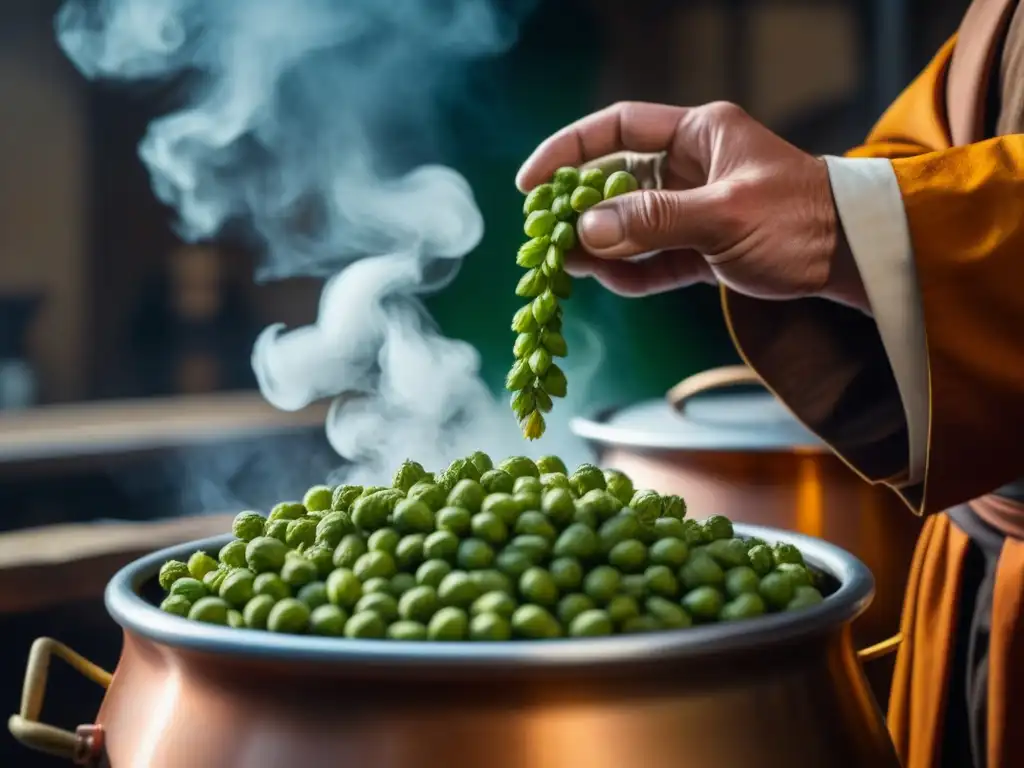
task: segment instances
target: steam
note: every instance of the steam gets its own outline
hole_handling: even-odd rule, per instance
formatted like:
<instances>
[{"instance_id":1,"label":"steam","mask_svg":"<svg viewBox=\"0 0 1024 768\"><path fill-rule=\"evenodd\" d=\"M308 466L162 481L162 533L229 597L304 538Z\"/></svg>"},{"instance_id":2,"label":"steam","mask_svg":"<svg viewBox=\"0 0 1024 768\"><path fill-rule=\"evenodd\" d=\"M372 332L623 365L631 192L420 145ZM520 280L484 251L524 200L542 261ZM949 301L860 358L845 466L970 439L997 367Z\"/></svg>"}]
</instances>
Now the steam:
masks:
<instances>
[{"instance_id":1,"label":"steam","mask_svg":"<svg viewBox=\"0 0 1024 768\"><path fill-rule=\"evenodd\" d=\"M585 460L586 451L567 429L574 402L559 403L544 440L530 447L522 440L503 396L493 395L479 376L480 356L469 344L444 337L426 312L420 296L446 287L483 235L483 220L466 179L450 168L429 164L405 172L395 155L396 137L430 138L443 88L470 60L504 51L514 42L516 18L483 0L68 0L57 16L58 41L75 65L89 78L127 81L184 78L189 85L184 106L153 122L139 149L158 198L177 209L181 235L190 240L212 239L229 226L242 228L259 242L264 254L260 280L307 275L326 277L316 323L302 328L267 327L255 345L252 362L264 397L279 409L297 410L320 398L336 397L326 426L329 443L346 460L343 473L364 482L378 482L406 456L436 468L458 455L480 448L496 454L560 453L571 461ZM600 353L595 336L572 352L577 361ZM572 388L583 395L581 371L571 371Z\"/></svg>"}]
</instances>

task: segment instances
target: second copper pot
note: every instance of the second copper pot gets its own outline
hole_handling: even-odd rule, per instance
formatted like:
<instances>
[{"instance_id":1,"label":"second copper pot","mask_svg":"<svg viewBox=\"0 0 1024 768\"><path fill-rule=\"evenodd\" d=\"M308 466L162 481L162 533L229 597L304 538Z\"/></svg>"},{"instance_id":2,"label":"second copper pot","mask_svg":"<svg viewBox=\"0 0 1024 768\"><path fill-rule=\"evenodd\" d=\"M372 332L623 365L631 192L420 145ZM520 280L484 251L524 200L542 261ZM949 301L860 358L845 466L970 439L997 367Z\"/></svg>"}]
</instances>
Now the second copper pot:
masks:
<instances>
[{"instance_id":1,"label":"second copper pot","mask_svg":"<svg viewBox=\"0 0 1024 768\"><path fill-rule=\"evenodd\" d=\"M791 530L824 539L854 554L870 568L877 582L877 597L869 610L853 625L856 641L863 645L878 643L898 632L903 596L921 523L890 489L865 483L765 390L750 368L739 366L711 370L682 381L665 399L645 402L573 421L573 431L596 447L601 465L625 471L637 485L683 496L692 515L701 518L718 512L740 522ZM870 669L871 685L883 706L887 699L892 667L891 659Z\"/></svg>"}]
</instances>

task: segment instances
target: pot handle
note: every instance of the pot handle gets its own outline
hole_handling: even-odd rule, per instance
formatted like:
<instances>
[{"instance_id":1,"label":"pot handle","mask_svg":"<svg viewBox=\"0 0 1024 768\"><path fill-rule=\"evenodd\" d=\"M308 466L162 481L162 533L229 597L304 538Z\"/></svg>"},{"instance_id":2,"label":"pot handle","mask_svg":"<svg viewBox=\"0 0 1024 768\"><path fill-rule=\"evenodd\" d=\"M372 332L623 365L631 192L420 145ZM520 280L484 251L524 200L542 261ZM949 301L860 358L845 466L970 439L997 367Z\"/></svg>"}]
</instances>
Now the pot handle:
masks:
<instances>
[{"instance_id":1,"label":"pot handle","mask_svg":"<svg viewBox=\"0 0 1024 768\"><path fill-rule=\"evenodd\" d=\"M897 634L871 646L857 651L857 656L862 663L870 662L879 659L896 651L903 640L902 633Z\"/></svg>"},{"instance_id":2,"label":"pot handle","mask_svg":"<svg viewBox=\"0 0 1024 768\"><path fill-rule=\"evenodd\" d=\"M8 721L9 731L15 739L28 748L72 761L77 765L91 766L98 763L104 752L102 727L97 725L80 725L75 733L42 723L38 719L42 709L51 657L55 656L62 659L86 678L106 688L111 683L112 675L59 642L50 638L42 637L35 640L31 648L27 664L19 714L12 715Z\"/></svg>"},{"instance_id":3,"label":"pot handle","mask_svg":"<svg viewBox=\"0 0 1024 768\"><path fill-rule=\"evenodd\" d=\"M666 397L671 406L677 411L681 411L688 400L698 394L720 388L739 385L762 384L761 379L751 368L745 365L735 365L716 368L694 374L684 379L669 390Z\"/></svg>"}]
</instances>

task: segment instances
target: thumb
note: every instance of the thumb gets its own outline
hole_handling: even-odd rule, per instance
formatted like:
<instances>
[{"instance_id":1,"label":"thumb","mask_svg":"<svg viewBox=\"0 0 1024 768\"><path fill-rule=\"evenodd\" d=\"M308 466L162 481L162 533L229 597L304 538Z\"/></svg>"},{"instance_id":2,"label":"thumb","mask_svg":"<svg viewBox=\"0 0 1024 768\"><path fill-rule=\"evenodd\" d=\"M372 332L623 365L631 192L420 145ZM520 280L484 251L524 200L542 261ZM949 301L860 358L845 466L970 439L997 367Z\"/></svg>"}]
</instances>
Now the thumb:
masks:
<instances>
[{"instance_id":1,"label":"thumb","mask_svg":"<svg viewBox=\"0 0 1024 768\"><path fill-rule=\"evenodd\" d=\"M653 251L691 249L706 253L715 252L715 246L727 237L723 231L725 202L715 184L688 190L641 190L605 201L584 213L579 220L578 230L581 243L586 250L596 257L614 259L631 257Z\"/></svg>"}]
</instances>

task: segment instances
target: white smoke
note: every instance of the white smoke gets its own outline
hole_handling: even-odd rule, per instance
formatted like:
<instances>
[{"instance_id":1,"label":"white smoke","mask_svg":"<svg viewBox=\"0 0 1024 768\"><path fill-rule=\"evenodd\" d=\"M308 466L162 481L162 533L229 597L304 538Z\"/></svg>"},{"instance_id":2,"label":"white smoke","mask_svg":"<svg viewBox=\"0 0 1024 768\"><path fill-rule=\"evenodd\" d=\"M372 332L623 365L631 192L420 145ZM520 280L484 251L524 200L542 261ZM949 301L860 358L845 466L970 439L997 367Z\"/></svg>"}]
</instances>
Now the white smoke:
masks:
<instances>
[{"instance_id":1,"label":"white smoke","mask_svg":"<svg viewBox=\"0 0 1024 768\"><path fill-rule=\"evenodd\" d=\"M479 354L468 344L441 336L418 297L445 287L483 236L483 221L467 181L454 170L434 165L394 174L394 134L436 127L439 91L453 70L480 56L499 53L514 42L514 20L496 9L490 0L67 0L55 21L59 42L76 66L89 78L133 81L184 77L188 85L186 105L153 122L138 151L151 174L155 194L179 212L181 234L192 241L216 236L226 225L244 226L266 254L259 276L270 280L300 275L327 276L316 323L299 329L267 328L254 346L253 365L263 394L276 408L297 410L320 398L337 397L326 426L329 441L346 461L346 473L354 479L377 483L407 456L437 468L458 455L482 448L497 455L559 453L570 461L585 461L588 452L568 431L568 415L577 407L600 353L596 337L574 347L573 360L589 360L588 371L569 371L573 398L556 406L545 439L529 446L521 438L505 398L491 393L479 376Z\"/></svg>"}]
</instances>

